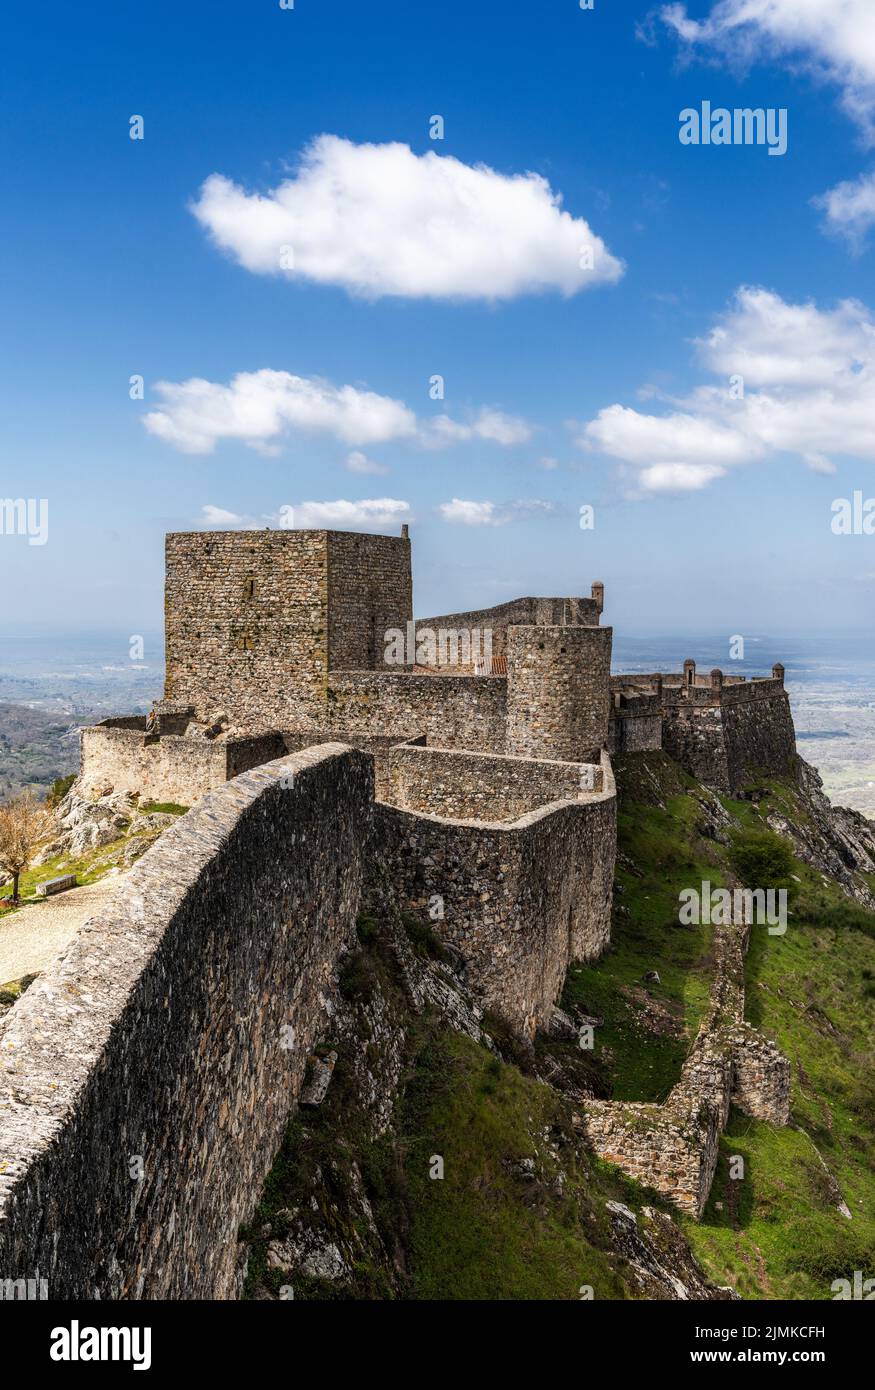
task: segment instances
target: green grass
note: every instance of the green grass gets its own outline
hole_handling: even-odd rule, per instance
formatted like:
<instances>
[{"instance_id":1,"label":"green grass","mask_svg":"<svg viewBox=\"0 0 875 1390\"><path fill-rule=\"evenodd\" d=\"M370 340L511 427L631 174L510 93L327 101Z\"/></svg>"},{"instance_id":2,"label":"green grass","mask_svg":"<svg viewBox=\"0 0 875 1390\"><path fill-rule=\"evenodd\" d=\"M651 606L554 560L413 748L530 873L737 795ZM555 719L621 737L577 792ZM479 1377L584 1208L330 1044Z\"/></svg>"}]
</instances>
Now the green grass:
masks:
<instances>
[{"instance_id":1,"label":"green grass","mask_svg":"<svg viewBox=\"0 0 875 1390\"><path fill-rule=\"evenodd\" d=\"M98 881L114 866L110 861L113 854L124 846L127 839L123 836L110 844L91 850L76 858L57 857L40 866L28 870L21 875L19 891L22 906L32 905L37 906L49 900L36 896L36 888L40 884L63 875L75 874L78 887ZM0 888L0 920L11 909L12 884Z\"/></svg>"},{"instance_id":2,"label":"green grass","mask_svg":"<svg viewBox=\"0 0 875 1390\"><path fill-rule=\"evenodd\" d=\"M180 815L184 814L191 808L175 803L147 802L140 805L138 809L141 814L164 813L162 814Z\"/></svg>"},{"instance_id":3,"label":"green grass","mask_svg":"<svg viewBox=\"0 0 875 1390\"><path fill-rule=\"evenodd\" d=\"M717 1174L702 1223L682 1218L688 1241L714 1283L734 1285L746 1299L830 1299L832 1279L875 1275L875 931L875 915L854 904L841 890L792 855L789 845L766 826L765 816L775 809L797 824L813 824L791 780L768 779L762 802L720 798L735 823L729 847L712 841L696 845L696 801L677 790L677 773L647 755L648 775L639 767L625 776L618 758L624 800L620 817L620 847L641 877L622 865L618 877L628 890L617 899L630 907L630 917L616 919L614 951L600 964L572 976L567 989L598 1013L601 1003L608 1021L601 1033L613 1054L609 1067L618 1099L655 1099L671 1077L671 1049L649 1037L631 1011L613 1003L612 989L629 981L643 967L659 969L665 992L684 1006L688 1027L692 1027L708 974L706 951L680 950L669 916L681 872L693 884L699 873L718 885L734 869L759 874L758 888L781 882L792 884L788 929L781 937L754 926L746 967L746 1018L778 1042L792 1066L791 1126L777 1129L733 1111L721 1144ZM730 1157L744 1159L744 1180L730 1178ZM835 1207L841 1197L853 1214L850 1222ZM665 811L658 804L653 781L660 785Z\"/></svg>"},{"instance_id":4,"label":"green grass","mask_svg":"<svg viewBox=\"0 0 875 1390\"><path fill-rule=\"evenodd\" d=\"M566 984L563 1001L605 1021L596 1031L596 1057L603 1057L612 1097L622 1100L662 1101L674 1085L706 1007L711 976L711 927L681 925L678 919L680 891L708 880L716 887L725 884L725 865L714 843L698 833L703 810L691 794L697 785L663 755L652 753L644 764L635 754L615 760L621 798L618 825L617 885L610 948L594 965L571 968ZM649 1027L640 1006L643 990L652 999L663 1021ZM644 972L656 969L661 982L643 984Z\"/></svg>"},{"instance_id":5,"label":"green grass","mask_svg":"<svg viewBox=\"0 0 875 1390\"><path fill-rule=\"evenodd\" d=\"M252 1241L246 1293L262 1285L277 1292L288 1276L267 1267L265 1222L274 1236L283 1234L286 1210L298 1211L308 1221L315 1207L334 1240L358 1250L352 1283L342 1285L295 1275L294 1299L578 1300L582 1285L591 1285L596 1298L630 1298L623 1262L614 1252L605 1201L613 1197L636 1210L648 1196L610 1165L581 1154L567 1106L557 1092L469 1038L445 1029L434 1015L412 1017L390 952L371 918L359 922L359 948L341 972L349 996L366 1011L380 997L380 1015L406 1028L406 1053L393 1128L374 1141L358 1104L350 1054L342 1047L327 1098L318 1111L298 1112L292 1119L246 1237ZM379 1232L378 1245L357 1215L353 1166L359 1171ZM379 1040L368 1043L371 1070L380 1073ZM443 1178L429 1177L435 1155L443 1160ZM521 1160L532 1160L531 1177L519 1170Z\"/></svg>"},{"instance_id":6,"label":"green grass","mask_svg":"<svg viewBox=\"0 0 875 1390\"><path fill-rule=\"evenodd\" d=\"M404 1175L410 1215L410 1297L422 1300L575 1300L582 1284L592 1285L595 1298L622 1299L628 1296L609 1245L604 1196L641 1202L616 1171L595 1162L585 1171L578 1160L563 1105L553 1090L492 1056L486 1048L461 1035L442 1033L430 1038L421 1049L402 1104L401 1121L404 1137ZM428 1176L434 1155L444 1159L443 1179ZM535 1177L521 1177L515 1168L525 1158L534 1163ZM563 1185L556 1183L560 1168L569 1180ZM556 1154L552 1152L544 1134L554 1139Z\"/></svg>"}]
</instances>

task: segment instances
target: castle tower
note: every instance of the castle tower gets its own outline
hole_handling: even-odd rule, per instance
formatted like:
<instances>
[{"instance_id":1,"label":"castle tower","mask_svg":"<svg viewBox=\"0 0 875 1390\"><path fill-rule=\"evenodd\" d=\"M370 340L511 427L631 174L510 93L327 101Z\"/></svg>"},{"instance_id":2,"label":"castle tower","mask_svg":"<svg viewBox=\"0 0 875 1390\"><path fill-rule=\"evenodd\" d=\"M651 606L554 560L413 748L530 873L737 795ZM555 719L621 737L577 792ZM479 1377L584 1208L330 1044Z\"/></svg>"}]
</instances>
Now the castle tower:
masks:
<instances>
[{"instance_id":1,"label":"castle tower","mask_svg":"<svg viewBox=\"0 0 875 1390\"><path fill-rule=\"evenodd\" d=\"M387 629L405 629L412 616L411 544L405 527L400 537L324 530L282 530L176 533L166 537L166 668L165 701L192 709L202 720L219 706L233 724L246 730L277 727L293 728L325 722L328 673L347 670L382 670Z\"/></svg>"},{"instance_id":2,"label":"castle tower","mask_svg":"<svg viewBox=\"0 0 875 1390\"><path fill-rule=\"evenodd\" d=\"M607 741L610 710L609 685L612 629L598 626L509 626L507 637L507 702L506 753L513 755L572 761L594 761Z\"/></svg>"}]
</instances>

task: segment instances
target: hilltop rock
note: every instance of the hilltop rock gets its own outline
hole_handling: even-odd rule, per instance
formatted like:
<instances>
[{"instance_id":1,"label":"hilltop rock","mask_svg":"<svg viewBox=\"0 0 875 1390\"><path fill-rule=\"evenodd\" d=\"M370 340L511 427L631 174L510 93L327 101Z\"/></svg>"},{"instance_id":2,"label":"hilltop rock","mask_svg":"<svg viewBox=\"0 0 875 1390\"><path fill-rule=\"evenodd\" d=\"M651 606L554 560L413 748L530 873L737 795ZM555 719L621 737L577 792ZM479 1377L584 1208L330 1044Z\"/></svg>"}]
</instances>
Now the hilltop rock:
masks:
<instances>
[{"instance_id":1,"label":"hilltop rock","mask_svg":"<svg viewBox=\"0 0 875 1390\"><path fill-rule=\"evenodd\" d=\"M75 783L67 795L59 804L55 813L59 832L43 850L35 862L40 865L62 855L75 858L89 851L109 844L123 836L128 830L136 811L136 803L127 793L113 791L93 799L82 795Z\"/></svg>"},{"instance_id":2,"label":"hilltop rock","mask_svg":"<svg viewBox=\"0 0 875 1390\"><path fill-rule=\"evenodd\" d=\"M790 840L798 857L825 876L834 879L848 895L864 907L875 909L875 896L860 875L875 872L875 824L856 811L832 805L823 790L822 778L811 765L799 757L797 773L800 791L811 820L790 821L783 812L771 811L765 819L770 828Z\"/></svg>"},{"instance_id":3,"label":"hilltop rock","mask_svg":"<svg viewBox=\"0 0 875 1390\"><path fill-rule=\"evenodd\" d=\"M681 1231L669 1215L650 1207L643 1208L640 1214L641 1220L629 1209L618 1201L609 1201L606 1205L609 1211L617 1249L627 1262L630 1276L641 1297L646 1299L679 1301L694 1300L712 1301L736 1300L740 1297L732 1288L711 1286L695 1259Z\"/></svg>"}]
</instances>

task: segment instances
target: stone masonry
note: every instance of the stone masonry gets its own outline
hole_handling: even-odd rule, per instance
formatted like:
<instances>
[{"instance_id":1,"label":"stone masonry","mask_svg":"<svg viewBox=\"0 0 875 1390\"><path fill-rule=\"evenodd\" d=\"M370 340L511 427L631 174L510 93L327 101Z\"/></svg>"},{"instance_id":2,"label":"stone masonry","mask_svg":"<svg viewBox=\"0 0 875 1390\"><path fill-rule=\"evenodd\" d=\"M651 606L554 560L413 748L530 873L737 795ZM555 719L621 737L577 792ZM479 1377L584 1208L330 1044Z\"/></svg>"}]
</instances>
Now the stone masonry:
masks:
<instances>
[{"instance_id":1,"label":"stone masonry","mask_svg":"<svg viewBox=\"0 0 875 1390\"><path fill-rule=\"evenodd\" d=\"M579 1127L599 1155L616 1164L635 1179L667 1196L679 1208L700 1219L706 1204L718 1158L720 1135L726 1123L731 1102L750 1116L779 1126L788 1124L790 1103L790 1065L777 1046L744 1021L744 960L751 928L745 925L715 926L715 966L708 1011L677 1082L664 1104L588 1101L578 1119Z\"/></svg>"},{"instance_id":2,"label":"stone masonry","mask_svg":"<svg viewBox=\"0 0 875 1390\"><path fill-rule=\"evenodd\" d=\"M116 786L140 797L195 805L194 826L213 852L201 861L190 846L194 894L169 904L157 893L156 937L182 951L183 979L192 977L182 926L210 961L224 946L204 940L208 911L225 912L225 900L210 885L224 882L229 904L247 887L251 929L268 958L277 955L301 1036L315 1037L318 1010L310 1002L329 976L357 905L426 915L480 1002L529 1040L547 1022L572 961L597 959L609 941L616 835L616 793L609 752L663 747L702 782L732 792L753 775L783 770L793 751L793 728L780 667L768 681L697 675L691 660L678 675L610 677L612 629L601 625L605 586L594 582L590 598L531 598L413 623L410 540L405 526L400 538L321 531L182 534L167 537L167 676L165 693L146 720L111 719L83 733L80 787L88 795ZM777 1123L786 1122L788 1068L780 1053L743 1021L743 938L719 936L711 1009L665 1105L590 1102L579 1122L595 1149L699 1216L707 1196L730 1101ZM201 1284L175 1267L169 1254L166 1272L156 1275L147 1259L134 1281L109 1265L100 1275L106 1288L231 1288L228 1268L206 1270ZM246 1054L247 1089L228 1099L229 1125L251 1115L262 1081L269 1096L278 1072L266 1056ZM25 1176L44 1160L36 1150L16 1172L23 1183L9 1230L47 1262ZM300 910L314 935L312 953L294 954L280 909L273 913L274 944L260 916L260 893ZM148 1037L171 976L169 960L143 994L132 1037ZM216 957L197 1007L214 991L224 1023L243 1048ZM286 814L314 778L320 788L307 813L338 825L296 824ZM459 660L460 635L489 633L493 660ZM89 1055L110 1057L105 1086L123 1061L124 1029L114 1044L109 1033ZM83 1070L69 1114L99 1124ZM424 666L416 638L452 637L434 649L457 654ZM247 970L256 999L268 984L245 954L227 968ZM115 1177L106 1230L121 1219L124 1188ZM178 1048L219 1049L221 1040L181 1033ZM148 1219L176 1220L175 1210L157 1193ZM284 800L275 774L291 765L296 789ZM228 1160L220 1123L203 1141ZM267 1148L276 1131L271 1109L257 1130ZM387 661L391 634L403 634L403 659ZM319 847L312 870L301 863L310 843ZM215 1178L234 1212L233 1184ZM210 838L216 816L231 838ZM69 1158L86 1193L94 1187ZM268 852L274 855L277 884L270 881ZM191 1027L209 1026L196 1009ZM261 823L276 814L276 833ZM204 1212L205 1229L221 1217Z\"/></svg>"}]
</instances>

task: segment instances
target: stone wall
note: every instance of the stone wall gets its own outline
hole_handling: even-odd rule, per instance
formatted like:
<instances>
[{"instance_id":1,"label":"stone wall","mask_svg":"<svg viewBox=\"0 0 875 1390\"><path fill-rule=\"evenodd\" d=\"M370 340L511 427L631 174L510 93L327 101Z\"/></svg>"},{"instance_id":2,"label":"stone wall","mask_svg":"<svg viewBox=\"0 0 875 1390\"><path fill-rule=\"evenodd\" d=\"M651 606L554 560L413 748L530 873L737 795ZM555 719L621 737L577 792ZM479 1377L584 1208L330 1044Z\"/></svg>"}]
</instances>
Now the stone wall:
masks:
<instances>
[{"instance_id":1,"label":"stone wall","mask_svg":"<svg viewBox=\"0 0 875 1390\"><path fill-rule=\"evenodd\" d=\"M425 734L429 741L448 747L469 748L498 753L504 753L507 691L506 679L496 676L453 675L386 671L380 673L358 672L332 674L328 691L328 726L374 734L396 729L403 740Z\"/></svg>"},{"instance_id":2,"label":"stone wall","mask_svg":"<svg viewBox=\"0 0 875 1390\"><path fill-rule=\"evenodd\" d=\"M508 631L507 664L507 728L505 752L515 755L576 761L591 761L606 746L609 729L609 686L612 628L549 626L513 626Z\"/></svg>"},{"instance_id":3,"label":"stone wall","mask_svg":"<svg viewBox=\"0 0 875 1390\"><path fill-rule=\"evenodd\" d=\"M609 940L616 839L616 791L609 760L605 754L601 762L604 789L576 802L556 802L511 822L494 824L421 815L379 803L375 810L381 854L374 859L367 892L375 907L385 902L430 918L432 927L464 960L468 981L484 1004L529 1037L546 1019L561 990L570 961L595 959Z\"/></svg>"},{"instance_id":4,"label":"stone wall","mask_svg":"<svg viewBox=\"0 0 875 1390\"><path fill-rule=\"evenodd\" d=\"M707 785L726 792L737 792L752 778L786 774L795 753L795 733L788 697L780 681L764 680L726 685L720 690L700 689L666 692L663 714L663 748L692 775Z\"/></svg>"},{"instance_id":5,"label":"stone wall","mask_svg":"<svg viewBox=\"0 0 875 1390\"><path fill-rule=\"evenodd\" d=\"M570 598L545 598L523 597L493 607L418 619L416 623L416 634L423 630L436 632L442 629L446 631L475 630L491 632L491 650L494 658L506 655L508 628L513 625L577 625L598 626L600 619L602 597Z\"/></svg>"},{"instance_id":6,"label":"stone wall","mask_svg":"<svg viewBox=\"0 0 875 1390\"><path fill-rule=\"evenodd\" d=\"M663 745L663 719L661 703L656 694L638 691L632 686L611 681L611 702L608 747L612 753L659 751Z\"/></svg>"},{"instance_id":7,"label":"stone wall","mask_svg":"<svg viewBox=\"0 0 875 1390\"><path fill-rule=\"evenodd\" d=\"M286 746L280 733L269 733L256 736L214 740L165 734L157 737L146 732L145 718L109 720L81 731L80 775L84 794L101 794L110 788L139 795L143 800L169 801L188 806L194 805L207 791L219 787L230 778L283 755Z\"/></svg>"},{"instance_id":8,"label":"stone wall","mask_svg":"<svg viewBox=\"0 0 875 1390\"><path fill-rule=\"evenodd\" d=\"M722 707L729 787L738 790L751 780L771 775L785 775L794 760L796 751L795 731L788 697L783 687L774 688L771 682L763 682L762 686L772 687L764 691L758 681L748 686L731 686L723 690ZM744 695L744 691L753 691L753 698Z\"/></svg>"},{"instance_id":9,"label":"stone wall","mask_svg":"<svg viewBox=\"0 0 875 1390\"><path fill-rule=\"evenodd\" d=\"M290 753L321 743L334 741L368 753L373 760L376 798L387 799L390 791L389 764L392 747L405 741L402 733L361 734L350 730L325 729L284 731L283 736L286 751Z\"/></svg>"},{"instance_id":10,"label":"stone wall","mask_svg":"<svg viewBox=\"0 0 875 1390\"><path fill-rule=\"evenodd\" d=\"M700 782L730 794L738 791L754 778L787 774L795 756L795 734L788 696L784 688L784 667L775 665L772 677L747 679L714 669L707 675L698 675L694 661L688 660L682 673L625 675L610 679L612 707L608 746L612 752L634 752L662 748Z\"/></svg>"},{"instance_id":11,"label":"stone wall","mask_svg":"<svg viewBox=\"0 0 875 1390\"><path fill-rule=\"evenodd\" d=\"M327 538L329 638L328 653L329 670L382 669L384 665L387 632L392 629L406 630L406 623L412 620L412 580L410 543L406 536L397 537L329 531Z\"/></svg>"},{"instance_id":12,"label":"stone wall","mask_svg":"<svg viewBox=\"0 0 875 1390\"><path fill-rule=\"evenodd\" d=\"M384 798L400 808L448 818L481 820L489 822L514 820L553 801L584 799L586 793L602 791L603 775L600 765L513 758L407 744L390 749Z\"/></svg>"},{"instance_id":13,"label":"stone wall","mask_svg":"<svg viewBox=\"0 0 875 1390\"><path fill-rule=\"evenodd\" d=\"M312 1046L320 1033L337 958L352 942L372 813L372 776L366 756L330 744L241 776L205 799L138 862L119 891L5 1017L0 1039L0 1278L46 1277L51 1298L228 1298L237 1292L237 1238L274 1158ZM143 1178L131 1177L140 1156Z\"/></svg>"},{"instance_id":14,"label":"stone wall","mask_svg":"<svg viewBox=\"0 0 875 1390\"><path fill-rule=\"evenodd\" d=\"M408 538L328 531L268 530L264 531L176 533L166 536L165 636L166 648L165 700L192 706L198 719L208 721L219 706L234 725L249 730L324 723L328 667L377 669L383 662L385 630L405 625L412 613L410 549Z\"/></svg>"},{"instance_id":15,"label":"stone wall","mask_svg":"<svg viewBox=\"0 0 875 1390\"><path fill-rule=\"evenodd\" d=\"M744 1021L744 960L751 928L738 925L715 927L714 947L715 967L707 1013L679 1078L664 1104L588 1100L576 1122L599 1156L618 1165L630 1176L668 1197L676 1206L700 1219L709 1195L719 1152L719 1140L733 1103L752 1117L782 1126L788 1122L790 1106L790 1064L774 1043Z\"/></svg>"}]
</instances>

